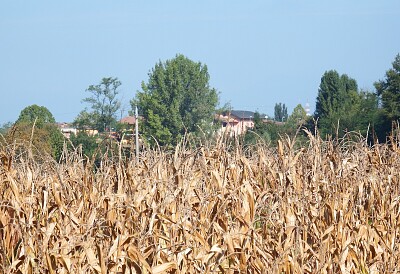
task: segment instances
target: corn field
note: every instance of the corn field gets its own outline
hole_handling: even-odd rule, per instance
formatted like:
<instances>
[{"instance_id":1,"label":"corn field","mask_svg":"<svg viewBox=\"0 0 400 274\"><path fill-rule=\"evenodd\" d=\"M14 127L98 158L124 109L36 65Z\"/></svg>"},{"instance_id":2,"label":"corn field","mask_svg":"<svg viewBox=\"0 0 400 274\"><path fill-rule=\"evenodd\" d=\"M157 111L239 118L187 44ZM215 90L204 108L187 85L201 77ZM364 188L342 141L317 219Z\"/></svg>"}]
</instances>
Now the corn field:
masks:
<instances>
[{"instance_id":1,"label":"corn field","mask_svg":"<svg viewBox=\"0 0 400 274\"><path fill-rule=\"evenodd\" d=\"M139 162L124 159L121 154L114 157L104 156L97 167L78 152L65 152L59 164L50 159L39 161L29 157L29 153L16 153L12 144L3 145L0 151L0 273L297 273L400 273L400 149L395 142L368 146L363 139L346 138L336 141L325 141L308 132L308 145L298 149L293 139L281 138L276 149L260 145L249 150L221 139L213 145L191 148L183 143L170 153L155 149L142 152Z\"/></svg>"}]
</instances>

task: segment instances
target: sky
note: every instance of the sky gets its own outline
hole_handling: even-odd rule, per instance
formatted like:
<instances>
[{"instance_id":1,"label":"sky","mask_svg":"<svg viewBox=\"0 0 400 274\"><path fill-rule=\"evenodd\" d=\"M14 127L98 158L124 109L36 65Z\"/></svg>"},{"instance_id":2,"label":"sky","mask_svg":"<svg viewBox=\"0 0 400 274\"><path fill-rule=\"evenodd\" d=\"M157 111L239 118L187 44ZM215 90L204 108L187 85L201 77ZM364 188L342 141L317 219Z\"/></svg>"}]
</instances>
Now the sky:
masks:
<instances>
[{"instance_id":1,"label":"sky","mask_svg":"<svg viewBox=\"0 0 400 274\"><path fill-rule=\"evenodd\" d=\"M0 124L15 121L23 108L33 104L47 107L58 122L72 122L79 112L88 106L81 101L89 95L85 90L91 85L100 84L102 77L116 77L123 83L120 87L120 98L123 107L119 115L126 115L131 108L129 102L141 88L142 81L147 82L149 73L157 62L174 58L179 53L194 61L207 65L210 76L210 85L219 92L221 106L228 102L233 109L256 111L273 116L275 103L285 103L290 113L297 104L309 104L313 113L321 77L325 71L333 69L356 80L360 89L375 91L373 83L384 78L395 57L400 51L400 1L344 0L252 0L248 1L206 0L199 1L179 0L118 1L92 0L44 1L0 0Z\"/></svg>"}]
</instances>

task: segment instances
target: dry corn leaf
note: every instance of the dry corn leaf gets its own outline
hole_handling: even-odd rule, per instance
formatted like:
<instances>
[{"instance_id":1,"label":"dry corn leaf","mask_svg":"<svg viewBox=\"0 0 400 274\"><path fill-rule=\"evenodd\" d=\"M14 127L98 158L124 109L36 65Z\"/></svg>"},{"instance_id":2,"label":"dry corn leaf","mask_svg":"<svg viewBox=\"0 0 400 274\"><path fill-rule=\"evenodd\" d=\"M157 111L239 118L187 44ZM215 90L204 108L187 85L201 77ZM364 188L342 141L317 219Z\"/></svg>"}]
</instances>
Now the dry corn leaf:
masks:
<instances>
[{"instance_id":1,"label":"dry corn leaf","mask_svg":"<svg viewBox=\"0 0 400 274\"><path fill-rule=\"evenodd\" d=\"M98 257L97 259L93 250L90 246L86 246L85 249L85 251L88 263L91 267L99 273L101 273L101 267L99 265L99 261Z\"/></svg>"},{"instance_id":2,"label":"dry corn leaf","mask_svg":"<svg viewBox=\"0 0 400 274\"><path fill-rule=\"evenodd\" d=\"M49 272L51 273L49 274L55 274L55 272L52 265L50 257L48 253L46 253L46 260Z\"/></svg>"},{"instance_id":3,"label":"dry corn leaf","mask_svg":"<svg viewBox=\"0 0 400 274\"><path fill-rule=\"evenodd\" d=\"M153 274L164 273L173 269L177 269L176 263L174 262L169 262L167 263L166 263L156 266L152 268L152 272Z\"/></svg>"},{"instance_id":4,"label":"dry corn leaf","mask_svg":"<svg viewBox=\"0 0 400 274\"><path fill-rule=\"evenodd\" d=\"M151 272L152 270L150 266L143 256L141 252L134 247L135 246L130 245L127 250L127 253L130 258L137 263L141 262L140 263L146 270Z\"/></svg>"}]
</instances>

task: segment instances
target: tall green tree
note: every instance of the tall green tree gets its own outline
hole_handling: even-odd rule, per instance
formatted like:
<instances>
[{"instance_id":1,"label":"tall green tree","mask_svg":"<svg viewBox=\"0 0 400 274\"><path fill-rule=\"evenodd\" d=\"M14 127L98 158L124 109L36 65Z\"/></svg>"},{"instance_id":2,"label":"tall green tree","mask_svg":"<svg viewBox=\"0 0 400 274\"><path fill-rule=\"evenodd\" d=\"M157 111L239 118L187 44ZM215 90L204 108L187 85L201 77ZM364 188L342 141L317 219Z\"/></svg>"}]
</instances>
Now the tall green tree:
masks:
<instances>
[{"instance_id":1,"label":"tall green tree","mask_svg":"<svg viewBox=\"0 0 400 274\"><path fill-rule=\"evenodd\" d=\"M316 103L315 119L318 119L318 126L322 135L333 135L337 137L341 137L348 132L354 131L366 135L369 130L376 129L378 118L377 119L378 107L378 97L373 93L366 91L358 91L357 81L344 74L340 76L338 72L332 70L324 73L322 77Z\"/></svg>"},{"instance_id":2,"label":"tall green tree","mask_svg":"<svg viewBox=\"0 0 400 274\"><path fill-rule=\"evenodd\" d=\"M288 116L287 107L286 108L285 104L280 103L276 103L274 109L274 117L275 121L277 121L282 122L287 120Z\"/></svg>"},{"instance_id":3,"label":"tall green tree","mask_svg":"<svg viewBox=\"0 0 400 274\"><path fill-rule=\"evenodd\" d=\"M329 71L325 72L321 79L316 102L316 106L315 115L318 117L326 117L341 110L343 106L343 103L348 102L349 97L349 93L356 92L358 88L356 80L353 79L345 75L340 76L338 72L334 70Z\"/></svg>"},{"instance_id":4,"label":"tall green tree","mask_svg":"<svg viewBox=\"0 0 400 274\"><path fill-rule=\"evenodd\" d=\"M216 108L218 104L218 95L216 90L210 87L209 82L210 78L207 67L199 62L195 62L182 55L177 55L176 57L165 62L158 62L149 74L149 78L147 83L142 82L142 91L138 91L136 97L131 102L132 108L137 105L141 114L144 117L142 129L142 133L151 144L154 144L154 139L161 145L175 145L186 132L198 133L201 131L207 131L211 126Z\"/></svg>"},{"instance_id":5,"label":"tall green tree","mask_svg":"<svg viewBox=\"0 0 400 274\"><path fill-rule=\"evenodd\" d=\"M391 122L400 119L400 54L397 54L393 63L392 64L392 68L386 71L385 79L374 83L376 90L376 95L380 98L382 106L382 114L383 122L381 123L381 127L385 134L388 134L391 128Z\"/></svg>"},{"instance_id":6,"label":"tall green tree","mask_svg":"<svg viewBox=\"0 0 400 274\"><path fill-rule=\"evenodd\" d=\"M318 120L318 124L323 135L328 134L334 134L352 126L346 123L353 122L352 117L356 112L356 108L354 107L358 102L359 98L357 90L358 89L356 80L353 79L344 74L340 76L338 72L334 70L331 70L324 73L322 77L316 101L316 106L315 115Z\"/></svg>"},{"instance_id":7,"label":"tall green tree","mask_svg":"<svg viewBox=\"0 0 400 274\"><path fill-rule=\"evenodd\" d=\"M22 110L15 124L15 129L12 134L8 138L18 139L24 143L30 143L36 150L38 154L48 153L57 160L60 158L62 151L64 142L64 138L61 132L55 124L55 120L51 112L45 106L31 105Z\"/></svg>"},{"instance_id":8,"label":"tall green tree","mask_svg":"<svg viewBox=\"0 0 400 274\"><path fill-rule=\"evenodd\" d=\"M99 130L101 132L110 127L116 123L116 112L121 108L121 103L117 96L118 96L121 83L117 78L107 77L109 78L103 78L99 85L90 85L86 91L91 95L83 99L83 102L88 103L90 107L90 110L84 109L74 121L74 125L80 128L87 127Z\"/></svg>"},{"instance_id":9,"label":"tall green tree","mask_svg":"<svg viewBox=\"0 0 400 274\"><path fill-rule=\"evenodd\" d=\"M379 98L375 93L368 91L361 90L358 94L359 94L360 98L356 115L353 119L357 121L357 126L356 130L360 132L364 136L368 133L375 131L374 133L378 133L379 136L383 141L384 137L380 134L383 133L380 128L381 118L380 119Z\"/></svg>"}]
</instances>

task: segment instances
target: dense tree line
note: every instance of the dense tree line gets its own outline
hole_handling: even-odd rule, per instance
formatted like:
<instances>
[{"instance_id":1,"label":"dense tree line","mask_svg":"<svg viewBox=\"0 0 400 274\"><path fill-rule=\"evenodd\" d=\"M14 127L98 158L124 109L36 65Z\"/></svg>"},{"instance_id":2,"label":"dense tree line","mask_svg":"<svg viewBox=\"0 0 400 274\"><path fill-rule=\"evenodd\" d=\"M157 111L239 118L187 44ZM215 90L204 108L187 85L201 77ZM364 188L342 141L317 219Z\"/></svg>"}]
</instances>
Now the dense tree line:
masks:
<instances>
[{"instance_id":1,"label":"dense tree line","mask_svg":"<svg viewBox=\"0 0 400 274\"><path fill-rule=\"evenodd\" d=\"M258 112L254 117L254 127L245 134L243 140L247 145L261 142L274 145L281 136L295 137L303 142L301 128L305 127L314 132L315 126L323 138L340 138L353 131L366 136L372 142L385 142L393 127L400 118L400 55L397 54L391 68L387 70L384 78L374 83L376 91L359 90L356 80L345 74L341 74L334 70L327 71L322 75L316 99L315 112L309 117L301 105L296 106L289 116L285 103L276 103L274 110L274 119L267 119ZM217 90L209 85L210 76L206 65L199 62L195 62L182 55L176 55L173 59L163 62L159 61L149 73L147 82L142 81L142 88L131 101L132 110L138 106L142 118L140 132L143 142L150 146L174 147L187 134L199 138L209 137L216 132L214 117L219 102ZM81 101L87 105L75 119L73 125L82 131L70 138L70 144L75 147L81 146L85 155L93 155L100 144L104 144L103 140L99 140L99 136L104 136L113 129L123 129L122 125L118 123L117 114L121 107L121 100L118 95L121 84L118 78L108 77L102 79L99 84L89 86L85 92L89 95ZM40 151L47 153L56 159L60 158L64 145L64 138L56 126L54 117L46 107L31 105L22 110L16 122L4 124L0 129L2 140L21 140ZM96 137L85 133L85 129L97 130L100 134Z\"/></svg>"},{"instance_id":2,"label":"dense tree line","mask_svg":"<svg viewBox=\"0 0 400 274\"><path fill-rule=\"evenodd\" d=\"M379 130L381 131L383 136L389 134L392 128L392 122L400 120L400 55L398 54L395 58L391 68L387 71L385 75L385 79L378 81L374 83L376 90L376 94L380 101L381 107L380 111L377 116L379 117L381 122L378 125Z\"/></svg>"},{"instance_id":3,"label":"dense tree line","mask_svg":"<svg viewBox=\"0 0 400 274\"><path fill-rule=\"evenodd\" d=\"M345 74L341 75L337 72L332 70L324 73L322 77L316 102L315 117L318 121L318 125L322 136L330 135L332 136L341 137L348 132L353 131L357 131L364 135L368 129L369 125L374 127L377 121L375 116L378 109L378 99L375 94L367 91L362 91L358 90L358 86L356 80L351 78Z\"/></svg>"},{"instance_id":4,"label":"dense tree line","mask_svg":"<svg viewBox=\"0 0 400 274\"><path fill-rule=\"evenodd\" d=\"M322 77L316 103L316 110L314 115L318 122L318 126L322 135L324 136L328 135L341 137L348 132L353 131L358 132L365 136L368 134L376 139L372 141L385 142L387 137L392 131L392 122L398 121L400 117L400 56L397 54L391 68L386 72L385 79L374 83L377 92L366 91L358 89L356 80L351 78L346 75L340 75L335 71L328 71Z\"/></svg>"},{"instance_id":5,"label":"dense tree line","mask_svg":"<svg viewBox=\"0 0 400 274\"><path fill-rule=\"evenodd\" d=\"M213 120L219 100L217 90L209 86L209 76L207 66L199 62L195 62L182 55L178 55L174 58L163 62L158 62L149 74L148 82L142 82L142 91L137 91L136 97L131 100L132 110L136 107L140 109L141 123L141 138L143 142L150 146L158 145L166 147L174 147L187 133L197 138L204 138L214 133ZM87 105L73 121L73 125L80 130L78 134L71 136L68 147L76 148L81 147L82 153L90 157L98 151L104 152L104 145L111 146L110 133L115 130L122 130L125 126L118 123L117 114L121 107L121 102L119 94L121 83L118 78L108 77L102 79L99 84L89 86L85 92L89 95L81 101ZM52 114L44 107L32 106L22 111L17 123L20 131L25 133L23 137L20 133L22 139L29 140L29 131L36 126L36 138L55 150L46 149L54 158L59 159L62 148L63 141L61 133L57 129L57 136L53 136L55 124ZM49 134L49 141L39 134L43 128L43 133ZM10 132L6 124L0 132L6 133ZM94 137L93 132L98 132ZM90 129L91 134L87 134Z\"/></svg>"},{"instance_id":6,"label":"dense tree line","mask_svg":"<svg viewBox=\"0 0 400 274\"><path fill-rule=\"evenodd\" d=\"M355 133L360 134L367 138L371 143L378 142L386 142L387 138L391 133L400 117L400 55L397 55L390 69L385 73L385 78L374 83L376 90L375 92L364 90L360 90L356 80L345 74L340 74L335 70L326 71L321 78L316 100L315 113L311 116L307 116L304 110L300 105L296 107L291 115L287 117L287 122L283 123L286 111L285 104L280 103L275 105L275 115L273 120L262 123L256 119L254 129L246 134L245 142L250 144L255 142L255 136L259 136L264 141L274 144L280 136L301 137L298 130L301 126L307 128L313 132L316 126L322 138L340 138L349 133Z\"/></svg>"}]
</instances>

